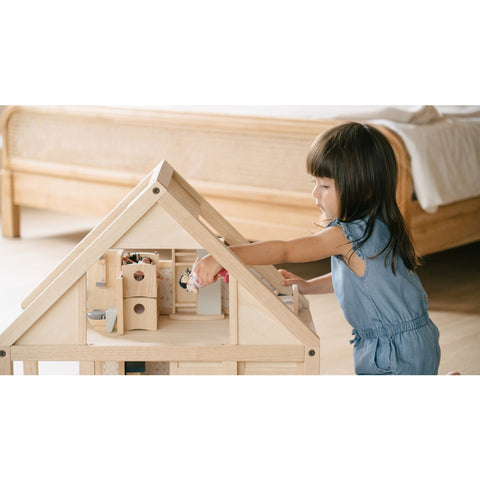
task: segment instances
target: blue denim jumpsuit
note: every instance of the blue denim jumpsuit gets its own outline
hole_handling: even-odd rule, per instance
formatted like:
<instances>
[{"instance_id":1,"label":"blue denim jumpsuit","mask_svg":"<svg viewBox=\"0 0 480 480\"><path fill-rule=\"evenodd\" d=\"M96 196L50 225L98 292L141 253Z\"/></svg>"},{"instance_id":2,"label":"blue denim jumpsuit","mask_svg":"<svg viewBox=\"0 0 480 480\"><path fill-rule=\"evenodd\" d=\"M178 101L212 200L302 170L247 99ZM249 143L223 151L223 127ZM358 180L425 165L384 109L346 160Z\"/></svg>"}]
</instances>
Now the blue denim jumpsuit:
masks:
<instances>
[{"instance_id":1,"label":"blue denim jumpsuit","mask_svg":"<svg viewBox=\"0 0 480 480\"><path fill-rule=\"evenodd\" d=\"M408 270L401 258L396 259L394 276L391 267L391 257L389 256L385 265L385 253L376 258L371 258L380 252L387 243L390 236L389 230L383 221L377 216L371 237L354 253L366 262L365 274L361 278L348 267L341 256L331 257L332 279L335 293L342 308L346 319L353 328L353 355L356 374L382 375L437 375L440 359L439 331L428 315L428 298L416 273ZM365 233L366 220L357 220L347 223L334 219L328 226L340 226L349 242L355 246Z\"/></svg>"}]
</instances>

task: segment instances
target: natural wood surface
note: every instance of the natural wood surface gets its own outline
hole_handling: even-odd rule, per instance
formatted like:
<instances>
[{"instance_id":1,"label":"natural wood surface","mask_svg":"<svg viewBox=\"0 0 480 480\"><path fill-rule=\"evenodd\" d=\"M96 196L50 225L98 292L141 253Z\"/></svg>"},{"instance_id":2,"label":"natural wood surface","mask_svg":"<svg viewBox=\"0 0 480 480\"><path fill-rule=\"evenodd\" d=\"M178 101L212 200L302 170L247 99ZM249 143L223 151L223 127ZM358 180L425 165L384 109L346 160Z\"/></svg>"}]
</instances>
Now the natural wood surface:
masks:
<instances>
[{"instance_id":1,"label":"natural wood surface","mask_svg":"<svg viewBox=\"0 0 480 480\"><path fill-rule=\"evenodd\" d=\"M420 255L439 252L449 248L459 246L479 240L480 214L480 197L474 198L440 207L435 217L423 211L417 202L412 202L412 218L411 227L416 246ZM441 221L437 221L440 216Z\"/></svg>"},{"instance_id":2,"label":"natural wood surface","mask_svg":"<svg viewBox=\"0 0 480 480\"><path fill-rule=\"evenodd\" d=\"M463 374L480 375L480 304L480 243L473 244L427 256L426 263L418 272L429 295L430 303L430 316L440 329L442 354L439 373L443 374L456 369ZM98 217L79 216L23 208L24 232L21 239L10 239L0 238L0 250L2 254L2 268L0 272L0 303L2 310L0 321L0 331L4 330L19 314L21 301L57 264L88 232L99 221ZM320 338L320 373L326 375L353 375L352 347L349 343L351 329L344 319L334 294L320 296L307 296L317 332ZM329 270L329 261L323 261L310 264L283 266L294 272L309 277L317 276ZM40 369L56 372L68 371L69 364L58 362L47 369L47 364L40 365ZM231 342L228 333L228 318L220 322L224 327L223 333L219 332L226 345ZM9 362L0 358L0 369L9 370ZM239 371L253 369L255 365L239 365ZM196 328L200 328L202 321L197 321ZM126 339L133 332L125 332ZM300 363L303 357L293 360Z\"/></svg>"},{"instance_id":3,"label":"natural wood surface","mask_svg":"<svg viewBox=\"0 0 480 480\"><path fill-rule=\"evenodd\" d=\"M94 227L65 257L56 267L35 289L22 303L22 308L26 308L37 295L45 288L81 253L87 248L103 233L104 229L122 213L127 205L147 186L150 180L153 169L136 187L126 194L124 198Z\"/></svg>"},{"instance_id":4,"label":"natural wood surface","mask_svg":"<svg viewBox=\"0 0 480 480\"><path fill-rule=\"evenodd\" d=\"M118 216L110 215L93 230L101 230L96 238L82 250L75 247L71 260L52 282L38 294L19 316L0 335L0 344L10 346L10 352L15 351L13 361L66 360L80 361L79 374L96 374L95 363L114 359L118 361L134 358L140 360L173 361L177 373L188 373L191 369L182 362L191 360L202 363L194 366L209 371L208 362L223 361L222 371L232 374L238 371L237 361L289 362L293 345L301 346L294 353L304 361L295 367L295 373L320 374L319 339L311 325L304 323L273 293L277 279L269 289L257 272L243 264L227 247L222 239L231 234L232 229L218 213L214 232L199 217L201 204L205 203L193 189L183 186L172 176L173 168L163 160L153 171L147 185L127 204ZM176 223L168 229L187 232L209 252L220 262L239 283L238 306L238 345L229 345L234 349L222 350L227 341L218 338L218 323L203 321L201 333L193 325L179 319L159 319L157 315L157 269L155 265L139 264L125 265L121 268L123 307L119 320L123 323L124 335L113 334L95 338L98 328L86 330L87 317L86 278L98 288L107 287L108 249L119 247L118 242L128 232L149 233L162 217L152 215L158 207ZM194 256L186 263L185 251L177 251L174 242L170 241L173 265L184 267L191 265ZM107 309L106 332L112 332L111 311ZM141 250L148 247L136 239L131 246ZM182 307L194 307L195 303L181 303ZM174 306L176 310L180 300L177 292ZM297 313L300 298L297 291L296 297ZM216 364L210 373L218 373ZM146 329L159 335L145 334ZM125 335L125 331L133 331L133 335ZM229 327L222 313L221 320ZM271 266L272 273L279 274ZM221 284L211 286L221 288ZM4 365L3 373L8 372Z\"/></svg>"},{"instance_id":5,"label":"natural wood surface","mask_svg":"<svg viewBox=\"0 0 480 480\"><path fill-rule=\"evenodd\" d=\"M113 243L156 203L158 196L153 193L151 188L147 187L129 204L127 209L102 229L98 226L100 232L97 238L82 251L79 251L65 268L25 309L18 317L16 321L7 327L5 331L0 334L0 342L11 345L33 325L39 317L45 313L56 302L57 298L65 293L91 266ZM159 183L151 183L151 187L155 185L160 189L164 189Z\"/></svg>"},{"instance_id":6,"label":"natural wood surface","mask_svg":"<svg viewBox=\"0 0 480 480\"><path fill-rule=\"evenodd\" d=\"M41 361L75 361L81 356L88 363L100 360L105 361L177 361L175 360L198 362L248 361L295 362L303 361L305 347L299 346L271 345L267 346L239 345L224 345L207 347L203 346L171 346L145 345L142 349L125 346L107 346L87 345L85 346L11 346L12 361L37 359Z\"/></svg>"},{"instance_id":7,"label":"natural wood surface","mask_svg":"<svg viewBox=\"0 0 480 480\"><path fill-rule=\"evenodd\" d=\"M268 313L284 326L297 342L302 341L309 344L314 344L319 341L317 335L302 323L298 319L278 298L274 297L266 285L259 279L251 275L249 268L227 249L227 248L206 225L199 221L192 221L191 213L183 201L184 195L191 196L189 192L184 190L181 195L169 186L169 190L158 200L159 204L176 219L181 226L195 238L202 238L202 246L228 270L235 274L237 279L249 293L261 301L263 308L268 308ZM175 175L171 181L172 185L177 182ZM217 232L223 235L222 228Z\"/></svg>"},{"instance_id":8,"label":"natural wood surface","mask_svg":"<svg viewBox=\"0 0 480 480\"><path fill-rule=\"evenodd\" d=\"M2 116L2 130L4 146L2 150L2 212L3 234L12 237L20 236L19 205L67 212L105 215L159 160L166 159L186 178L249 240L284 239L311 233L318 218L318 211L311 200L309 178L304 166L309 145L318 134L341 122L337 120L306 120L236 116L103 107L43 107L13 106L5 109ZM412 200L412 185L409 155L400 137L386 127L378 126L388 138L396 154L399 170L397 193L400 209L411 226L420 254L432 253L480 239L479 222L474 220L480 217L480 197L455 204L451 209L440 208L436 214L425 215Z\"/></svg>"}]
</instances>

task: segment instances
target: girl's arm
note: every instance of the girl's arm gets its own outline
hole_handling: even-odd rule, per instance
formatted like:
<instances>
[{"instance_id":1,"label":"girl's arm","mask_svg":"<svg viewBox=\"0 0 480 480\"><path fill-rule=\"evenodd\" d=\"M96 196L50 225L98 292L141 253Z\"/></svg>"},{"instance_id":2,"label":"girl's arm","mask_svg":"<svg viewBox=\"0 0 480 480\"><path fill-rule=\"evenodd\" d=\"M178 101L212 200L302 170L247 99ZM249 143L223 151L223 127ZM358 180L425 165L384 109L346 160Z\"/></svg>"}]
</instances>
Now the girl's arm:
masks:
<instances>
[{"instance_id":1,"label":"girl's arm","mask_svg":"<svg viewBox=\"0 0 480 480\"><path fill-rule=\"evenodd\" d=\"M349 250L350 244L346 239L341 227L330 227L316 234L285 241L263 241L250 244L229 247L233 253L237 256L247 265L270 265L284 263L301 263L319 260L334 255L343 255ZM216 281L216 276L222 267L212 256L208 255L196 262L193 267L198 276L199 283L204 286Z\"/></svg>"},{"instance_id":2,"label":"girl's arm","mask_svg":"<svg viewBox=\"0 0 480 480\"><path fill-rule=\"evenodd\" d=\"M294 284L298 284L299 292L303 294L319 294L334 293L331 273L326 274L309 280L305 280L285 270L281 269L278 271L284 276L283 286L290 286Z\"/></svg>"}]
</instances>

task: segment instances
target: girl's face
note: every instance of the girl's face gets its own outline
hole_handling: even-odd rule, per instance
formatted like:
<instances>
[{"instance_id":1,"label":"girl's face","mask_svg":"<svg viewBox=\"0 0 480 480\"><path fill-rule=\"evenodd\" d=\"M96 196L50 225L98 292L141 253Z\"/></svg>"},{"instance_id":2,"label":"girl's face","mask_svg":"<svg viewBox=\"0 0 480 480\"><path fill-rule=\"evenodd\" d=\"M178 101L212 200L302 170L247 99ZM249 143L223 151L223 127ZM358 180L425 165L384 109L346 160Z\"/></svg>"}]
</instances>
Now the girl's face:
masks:
<instances>
[{"instance_id":1,"label":"girl's face","mask_svg":"<svg viewBox=\"0 0 480 480\"><path fill-rule=\"evenodd\" d=\"M316 204L323 212L328 219L338 218L340 211L340 202L338 197L334 180L326 177L314 177L315 186L312 192Z\"/></svg>"}]
</instances>

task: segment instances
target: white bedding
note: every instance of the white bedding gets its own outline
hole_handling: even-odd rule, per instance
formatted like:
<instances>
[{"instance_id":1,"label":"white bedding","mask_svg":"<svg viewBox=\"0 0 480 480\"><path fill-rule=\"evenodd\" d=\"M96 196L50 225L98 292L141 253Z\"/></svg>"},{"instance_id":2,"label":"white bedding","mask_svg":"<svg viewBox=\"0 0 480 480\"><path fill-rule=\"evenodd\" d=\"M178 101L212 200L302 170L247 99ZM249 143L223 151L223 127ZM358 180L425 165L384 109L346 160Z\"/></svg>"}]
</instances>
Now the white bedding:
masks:
<instances>
[{"instance_id":1,"label":"white bedding","mask_svg":"<svg viewBox=\"0 0 480 480\"><path fill-rule=\"evenodd\" d=\"M411 157L412 174L415 192L420 205L426 211L432 213L436 211L439 206L448 204L480 195L480 116L475 118L447 118L425 125L419 125L407 124L385 120L376 120L399 134L402 138Z\"/></svg>"},{"instance_id":2,"label":"white bedding","mask_svg":"<svg viewBox=\"0 0 480 480\"><path fill-rule=\"evenodd\" d=\"M414 189L421 207L428 212L435 212L439 206L474 197L480 196L480 106L233 106L223 105L221 106L167 106L155 107L164 110L186 111L254 116L319 120L324 119L338 119L368 121L385 125L400 135L406 146L411 158Z\"/></svg>"}]
</instances>

